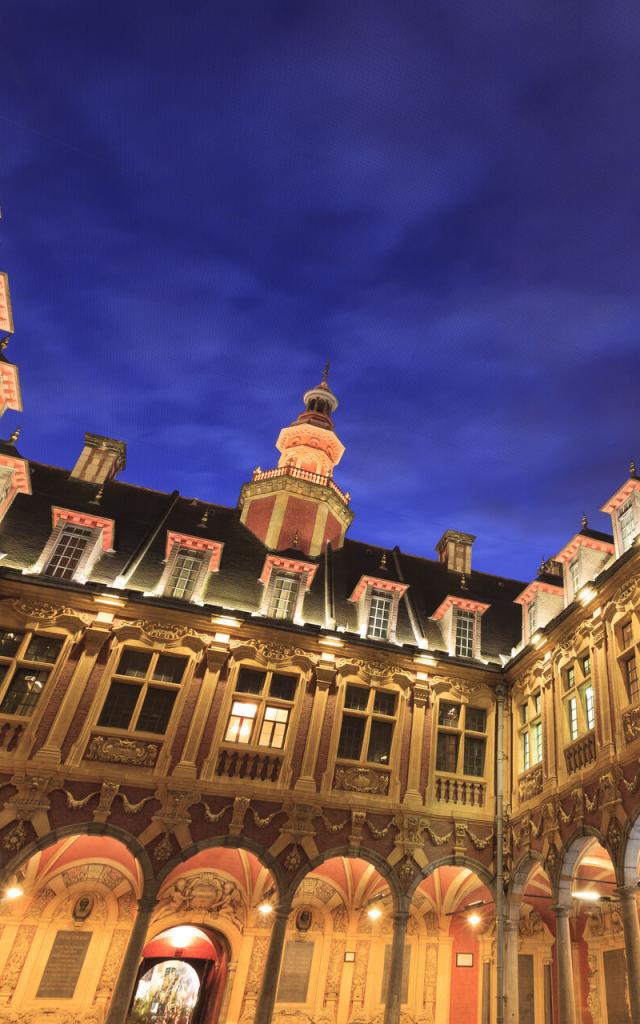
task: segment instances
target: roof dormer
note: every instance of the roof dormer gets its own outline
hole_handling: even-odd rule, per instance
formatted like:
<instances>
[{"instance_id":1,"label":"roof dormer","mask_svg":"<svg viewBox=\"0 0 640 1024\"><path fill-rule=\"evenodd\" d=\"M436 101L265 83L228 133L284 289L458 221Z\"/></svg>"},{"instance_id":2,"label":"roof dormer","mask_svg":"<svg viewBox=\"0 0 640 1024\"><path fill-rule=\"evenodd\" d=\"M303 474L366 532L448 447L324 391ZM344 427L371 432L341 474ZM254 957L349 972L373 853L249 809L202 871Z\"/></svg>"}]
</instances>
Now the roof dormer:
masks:
<instances>
[{"instance_id":1,"label":"roof dormer","mask_svg":"<svg viewBox=\"0 0 640 1024\"><path fill-rule=\"evenodd\" d=\"M618 557L630 548L640 533L640 480L637 476L635 463L631 463L630 477L615 493L602 508L601 511L611 516L613 534L615 542L615 549Z\"/></svg>"},{"instance_id":2,"label":"roof dormer","mask_svg":"<svg viewBox=\"0 0 640 1024\"><path fill-rule=\"evenodd\" d=\"M449 654L456 657L480 658L481 652L481 618L491 605L455 595L448 595L432 615L432 619L441 623L442 634Z\"/></svg>"},{"instance_id":3,"label":"roof dormer","mask_svg":"<svg viewBox=\"0 0 640 1024\"><path fill-rule=\"evenodd\" d=\"M585 515L582 520L582 528L562 550L555 556L555 560L563 564L565 604L569 604L576 599L580 590L600 573L615 553L612 535L590 529Z\"/></svg>"},{"instance_id":4,"label":"roof dormer","mask_svg":"<svg viewBox=\"0 0 640 1024\"><path fill-rule=\"evenodd\" d=\"M362 575L349 599L357 606L358 618L358 632L364 638L395 642L399 602L408 589L407 584L372 576Z\"/></svg>"},{"instance_id":5,"label":"roof dormer","mask_svg":"<svg viewBox=\"0 0 640 1024\"><path fill-rule=\"evenodd\" d=\"M548 572L544 563L537 577L515 598L515 603L520 604L523 610L522 625L522 641L525 645L530 643L536 631L545 627L564 607L564 590L562 578L562 573Z\"/></svg>"}]
</instances>

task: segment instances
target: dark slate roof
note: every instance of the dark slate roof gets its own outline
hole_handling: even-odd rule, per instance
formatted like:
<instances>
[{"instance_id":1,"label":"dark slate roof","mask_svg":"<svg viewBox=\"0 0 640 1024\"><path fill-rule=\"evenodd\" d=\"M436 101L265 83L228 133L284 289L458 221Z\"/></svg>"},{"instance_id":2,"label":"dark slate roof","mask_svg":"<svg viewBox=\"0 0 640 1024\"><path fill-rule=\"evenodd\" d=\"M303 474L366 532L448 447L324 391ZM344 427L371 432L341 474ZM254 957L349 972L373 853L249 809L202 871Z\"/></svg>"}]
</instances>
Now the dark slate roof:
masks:
<instances>
[{"instance_id":1,"label":"dark slate roof","mask_svg":"<svg viewBox=\"0 0 640 1024\"><path fill-rule=\"evenodd\" d=\"M588 527L584 527L579 531L579 535L592 539L612 544L615 542L612 534L592 529Z\"/></svg>"},{"instance_id":2,"label":"dark slate roof","mask_svg":"<svg viewBox=\"0 0 640 1024\"><path fill-rule=\"evenodd\" d=\"M167 530L219 541L224 545L219 572L210 575L203 598L207 606L257 614L263 590L259 580L267 552L264 546L240 521L238 510L152 490L118 481L107 483L97 504L98 486L70 477L70 471L30 462L33 495L18 494L0 526L0 552L6 552L0 572L29 568L37 561L51 533L53 505L106 518L115 521L114 552L105 554L96 562L89 583L109 587L131 563L173 503L171 512L126 586L128 590L147 593L156 587L163 571ZM330 554L330 572L337 629L357 634L357 608L348 599L363 574L409 584L408 598L401 600L397 628L397 642L417 646L407 604L408 599L431 650L446 650L439 624L430 618L447 595L457 595L491 605L482 618L482 655L491 661L508 654L521 638L521 607L513 603L526 584L474 571L467 574L464 590L461 576L439 562L402 553L398 549L386 550L386 566L381 566L383 549L347 539L343 548ZM313 585L303 601L306 626L325 627L325 579L328 563L324 556L313 560L296 549L285 554L318 563ZM207 509L209 514L204 528L201 519Z\"/></svg>"}]
</instances>

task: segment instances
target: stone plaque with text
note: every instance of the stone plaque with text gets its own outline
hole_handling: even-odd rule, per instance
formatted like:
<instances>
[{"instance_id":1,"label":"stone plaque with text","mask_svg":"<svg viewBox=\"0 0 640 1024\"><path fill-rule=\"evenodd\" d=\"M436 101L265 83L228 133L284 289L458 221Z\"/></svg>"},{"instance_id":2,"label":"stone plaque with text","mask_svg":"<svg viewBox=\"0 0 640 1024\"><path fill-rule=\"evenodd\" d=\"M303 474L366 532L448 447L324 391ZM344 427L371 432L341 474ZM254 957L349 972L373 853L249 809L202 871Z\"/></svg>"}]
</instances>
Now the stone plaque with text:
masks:
<instances>
[{"instance_id":1,"label":"stone plaque with text","mask_svg":"<svg viewBox=\"0 0 640 1024\"><path fill-rule=\"evenodd\" d=\"M306 1001L314 947L314 943L310 941L291 940L286 942L277 996L278 1002L302 1003Z\"/></svg>"},{"instance_id":2,"label":"stone plaque with text","mask_svg":"<svg viewBox=\"0 0 640 1024\"><path fill-rule=\"evenodd\" d=\"M57 931L36 996L38 998L72 998L75 990L93 933L85 931L65 931Z\"/></svg>"}]
</instances>

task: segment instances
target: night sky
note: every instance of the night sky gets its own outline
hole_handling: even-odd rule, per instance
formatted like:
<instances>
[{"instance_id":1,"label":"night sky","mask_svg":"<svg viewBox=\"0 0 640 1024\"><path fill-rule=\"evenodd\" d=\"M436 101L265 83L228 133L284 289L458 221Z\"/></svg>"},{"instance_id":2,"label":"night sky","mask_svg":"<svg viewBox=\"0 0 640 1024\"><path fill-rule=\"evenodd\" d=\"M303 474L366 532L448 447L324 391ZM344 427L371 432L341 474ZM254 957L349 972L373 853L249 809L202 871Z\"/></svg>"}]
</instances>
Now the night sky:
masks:
<instances>
[{"instance_id":1,"label":"night sky","mask_svg":"<svg viewBox=\"0 0 640 1024\"><path fill-rule=\"evenodd\" d=\"M596 529L609 523L597 510L626 477L630 458L640 459L637 358L640 351L640 17L636 3L447 0L198 2L169 0L4 0L2 11L0 269L9 271L16 332L6 354L20 367L25 413L4 416L3 435L21 424L20 451L28 458L71 467L87 430L126 440L130 482L232 506L254 467L276 465L276 433L300 411L302 391L318 382L326 359L340 404L334 423L347 449L335 480L351 493L356 517L349 536L433 557L435 543L446 527L475 532L474 567L526 580L579 529L582 511Z\"/></svg>"}]
</instances>

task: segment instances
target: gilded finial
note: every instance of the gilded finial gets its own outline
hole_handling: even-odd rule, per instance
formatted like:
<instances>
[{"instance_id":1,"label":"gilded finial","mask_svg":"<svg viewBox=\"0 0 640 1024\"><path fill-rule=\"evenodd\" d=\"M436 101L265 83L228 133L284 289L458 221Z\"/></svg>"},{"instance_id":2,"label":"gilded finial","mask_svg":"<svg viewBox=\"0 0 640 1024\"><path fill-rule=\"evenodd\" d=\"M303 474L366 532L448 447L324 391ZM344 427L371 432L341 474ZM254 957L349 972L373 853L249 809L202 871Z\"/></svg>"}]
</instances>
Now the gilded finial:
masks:
<instances>
[{"instance_id":1,"label":"gilded finial","mask_svg":"<svg viewBox=\"0 0 640 1024\"><path fill-rule=\"evenodd\" d=\"M581 526L583 529L588 527L588 519L586 513L583 513L581 520Z\"/></svg>"},{"instance_id":2,"label":"gilded finial","mask_svg":"<svg viewBox=\"0 0 640 1024\"><path fill-rule=\"evenodd\" d=\"M299 534L297 530L296 530L293 537L292 542L292 546L297 549L299 542Z\"/></svg>"},{"instance_id":3,"label":"gilded finial","mask_svg":"<svg viewBox=\"0 0 640 1024\"><path fill-rule=\"evenodd\" d=\"M466 574L463 572L461 576L460 584L460 588L464 590L468 589L467 588L467 583Z\"/></svg>"},{"instance_id":4,"label":"gilded finial","mask_svg":"<svg viewBox=\"0 0 640 1024\"><path fill-rule=\"evenodd\" d=\"M630 476L632 477L636 477L637 471L637 469L635 461L631 461L630 466Z\"/></svg>"},{"instance_id":5,"label":"gilded finial","mask_svg":"<svg viewBox=\"0 0 640 1024\"><path fill-rule=\"evenodd\" d=\"M3 338L0 342L0 350L4 351L7 347L9 343L10 337L8 334L7 336Z\"/></svg>"},{"instance_id":6,"label":"gilded finial","mask_svg":"<svg viewBox=\"0 0 640 1024\"><path fill-rule=\"evenodd\" d=\"M208 525L210 511L207 507L203 512L200 520L198 524L198 528L205 529Z\"/></svg>"},{"instance_id":7,"label":"gilded finial","mask_svg":"<svg viewBox=\"0 0 640 1024\"><path fill-rule=\"evenodd\" d=\"M387 568L387 560L386 551L383 551L382 554L379 568L382 570L386 570Z\"/></svg>"},{"instance_id":8,"label":"gilded finial","mask_svg":"<svg viewBox=\"0 0 640 1024\"><path fill-rule=\"evenodd\" d=\"M14 444L16 443L19 437L21 432L21 428L16 428L12 433L9 438L9 443Z\"/></svg>"},{"instance_id":9,"label":"gilded finial","mask_svg":"<svg viewBox=\"0 0 640 1024\"><path fill-rule=\"evenodd\" d=\"M546 561L545 556L542 556L542 559L538 570L538 574L542 574L546 569Z\"/></svg>"},{"instance_id":10,"label":"gilded finial","mask_svg":"<svg viewBox=\"0 0 640 1024\"><path fill-rule=\"evenodd\" d=\"M105 486L101 485L91 501L90 500L90 504L94 504L99 505L101 502L104 495L104 487Z\"/></svg>"},{"instance_id":11,"label":"gilded finial","mask_svg":"<svg viewBox=\"0 0 640 1024\"><path fill-rule=\"evenodd\" d=\"M321 383L328 384L328 379L330 368L330 361L327 361L322 374Z\"/></svg>"}]
</instances>

